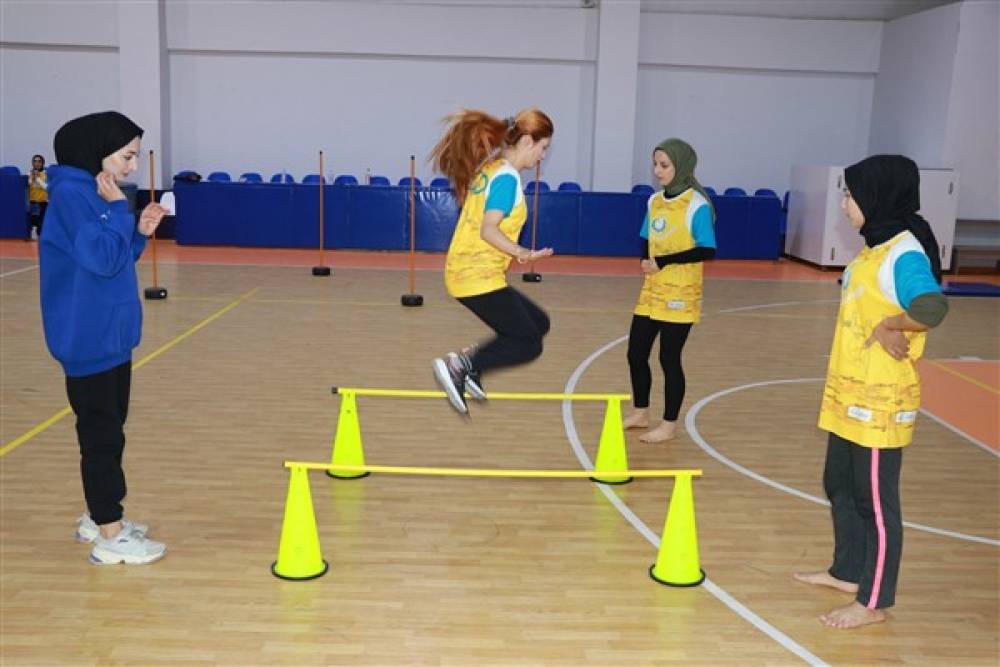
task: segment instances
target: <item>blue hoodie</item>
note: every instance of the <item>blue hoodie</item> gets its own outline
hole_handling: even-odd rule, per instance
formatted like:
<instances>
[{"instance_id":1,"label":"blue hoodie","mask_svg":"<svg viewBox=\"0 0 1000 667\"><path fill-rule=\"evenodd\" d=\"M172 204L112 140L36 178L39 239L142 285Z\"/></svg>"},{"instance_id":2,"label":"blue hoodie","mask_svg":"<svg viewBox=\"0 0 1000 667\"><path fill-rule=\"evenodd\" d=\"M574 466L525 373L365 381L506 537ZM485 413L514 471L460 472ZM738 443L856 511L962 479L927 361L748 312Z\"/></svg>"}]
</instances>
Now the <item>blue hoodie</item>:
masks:
<instances>
[{"instance_id":1,"label":"blue hoodie","mask_svg":"<svg viewBox=\"0 0 1000 667\"><path fill-rule=\"evenodd\" d=\"M82 377L106 371L129 360L141 337L142 314L135 265L146 244L146 238L140 232L125 200L108 203L98 193L95 177L85 170L69 166L51 166L48 171L50 200L45 219L45 231L39 242L40 296L45 338L50 352L62 365L68 377Z\"/></svg>"}]
</instances>

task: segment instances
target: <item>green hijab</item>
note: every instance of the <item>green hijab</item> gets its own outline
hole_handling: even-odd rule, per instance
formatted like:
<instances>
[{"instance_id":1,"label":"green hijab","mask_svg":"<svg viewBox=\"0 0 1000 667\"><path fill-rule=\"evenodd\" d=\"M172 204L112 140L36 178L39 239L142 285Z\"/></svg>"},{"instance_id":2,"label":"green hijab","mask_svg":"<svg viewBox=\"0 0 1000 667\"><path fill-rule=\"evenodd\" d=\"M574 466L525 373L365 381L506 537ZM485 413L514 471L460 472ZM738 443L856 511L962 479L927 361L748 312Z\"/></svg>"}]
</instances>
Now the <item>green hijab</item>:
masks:
<instances>
[{"instance_id":1,"label":"green hijab","mask_svg":"<svg viewBox=\"0 0 1000 667\"><path fill-rule=\"evenodd\" d=\"M686 142L677 138L668 138L658 144L654 150L660 150L667 154L675 168L675 175L672 181L664 187L664 196L671 197L679 195L688 189L693 188L704 197L712 211L713 221L715 220L715 212L710 197L694 175L694 171L697 164L697 155L694 149Z\"/></svg>"}]
</instances>

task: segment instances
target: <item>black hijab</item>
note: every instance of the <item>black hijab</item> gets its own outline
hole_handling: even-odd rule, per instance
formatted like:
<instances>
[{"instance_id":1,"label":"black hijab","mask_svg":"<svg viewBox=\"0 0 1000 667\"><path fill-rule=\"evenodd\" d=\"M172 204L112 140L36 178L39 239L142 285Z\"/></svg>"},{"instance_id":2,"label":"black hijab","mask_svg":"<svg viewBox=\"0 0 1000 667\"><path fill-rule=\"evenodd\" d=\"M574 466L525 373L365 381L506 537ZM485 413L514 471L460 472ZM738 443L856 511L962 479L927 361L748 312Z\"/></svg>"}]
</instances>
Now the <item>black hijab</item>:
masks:
<instances>
[{"instance_id":1,"label":"black hijab","mask_svg":"<svg viewBox=\"0 0 1000 667\"><path fill-rule=\"evenodd\" d=\"M103 159L125 146L134 139L143 135L144 130L120 112L106 111L87 115L68 121L57 132L54 139L55 154L58 163L83 169L95 176L101 172Z\"/></svg>"},{"instance_id":2,"label":"black hijab","mask_svg":"<svg viewBox=\"0 0 1000 667\"><path fill-rule=\"evenodd\" d=\"M890 240L902 231L910 231L922 245L929 259L934 277L941 282L941 264L938 244L927 221L916 212L920 209L919 190L919 172L916 164L909 158L899 155L874 155L844 169L845 181L851 195L864 215L865 221L859 230L869 248Z\"/></svg>"}]
</instances>

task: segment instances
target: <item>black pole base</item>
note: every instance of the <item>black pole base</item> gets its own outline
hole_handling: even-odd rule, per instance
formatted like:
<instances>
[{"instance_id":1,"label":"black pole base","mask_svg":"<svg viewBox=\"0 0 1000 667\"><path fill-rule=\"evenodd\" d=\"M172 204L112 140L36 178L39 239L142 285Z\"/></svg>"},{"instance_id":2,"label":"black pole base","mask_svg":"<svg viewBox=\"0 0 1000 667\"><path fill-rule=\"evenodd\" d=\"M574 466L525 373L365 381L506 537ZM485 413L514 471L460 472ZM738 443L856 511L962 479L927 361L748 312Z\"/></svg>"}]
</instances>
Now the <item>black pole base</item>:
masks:
<instances>
[{"instance_id":1,"label":"black pole base","mask_svg":"<svg viewBox=\"0 0 1000 667\"><path fill-rule=\"evenodd\" d=\"M331 276L331 268L326 266L313 266L312 269L312 276Z\"/></svg>"},{"instance_id":2,"label":"black pole base","mask_svg":"<svg viewBox=\"0 0 1000 667\"><path fill-rule=\"evenodd\" d=\"M527 272L522 274L522 278L523 282L530 282L537 283L542 282L542 275L538 273L534 272Z\"/></svg>"},{"instance_id":3,"label":"black pole base","mask_svg":"<svg viewBox=\"0 0 1000 667\"><path fill-rule=\"evenodd\" d=\"M144 289L144 298L148 300L165 300L168 296L168 292L166 288L155 286L153 287L148 287Z\"/></svg>"},{"instance_id":4,"label":"black pole base","mask_svg":"<svg viewBox=\"0 0 1000 667\"><path fill-rule=\"evenodd\" d=\"M418 294L405 294L401 296L401 305L409 307L418 307L423 305L424 301L422 295Z\"/></svg>"}]
</instances>

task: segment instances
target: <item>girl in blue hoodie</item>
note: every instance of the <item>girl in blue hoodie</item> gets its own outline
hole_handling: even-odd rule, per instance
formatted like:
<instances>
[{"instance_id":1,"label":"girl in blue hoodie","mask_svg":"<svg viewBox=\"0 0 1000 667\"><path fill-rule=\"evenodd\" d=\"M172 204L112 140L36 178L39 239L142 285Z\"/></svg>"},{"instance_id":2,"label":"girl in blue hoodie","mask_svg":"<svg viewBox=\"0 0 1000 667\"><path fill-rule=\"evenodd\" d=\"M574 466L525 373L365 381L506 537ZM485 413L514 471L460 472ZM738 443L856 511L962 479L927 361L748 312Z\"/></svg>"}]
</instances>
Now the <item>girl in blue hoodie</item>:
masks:
<instances>
[{"instance_id":1,"label":"girl in blue hoodie","mask_svg":"<svg viewBox=\"0 0 1000 667\"><path fill-rule=\"evenodd\" d=\"M82 116L63 125L55 135L54 146L58 164L49 170L49 205L46 216L46 235L39 243L40 295L45 338L50 353L64 368L68 398L76 417L84 494L89 512L80 518L76 539L94 544L89 560L96 564L141 564L156 561L165 554L165 546L146 537L147 526L124 519L122 503L127 493L122 461L125 439L123 430L129 405L132 351L140 342L142 318L135 264L166 211L155 202L144 208L137 223L117 183L136 170L142 129L121 113L109 111Z\"/></svg>"}]
</instances>

